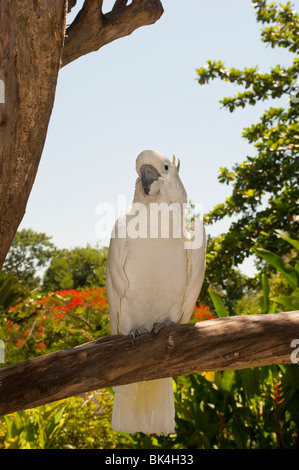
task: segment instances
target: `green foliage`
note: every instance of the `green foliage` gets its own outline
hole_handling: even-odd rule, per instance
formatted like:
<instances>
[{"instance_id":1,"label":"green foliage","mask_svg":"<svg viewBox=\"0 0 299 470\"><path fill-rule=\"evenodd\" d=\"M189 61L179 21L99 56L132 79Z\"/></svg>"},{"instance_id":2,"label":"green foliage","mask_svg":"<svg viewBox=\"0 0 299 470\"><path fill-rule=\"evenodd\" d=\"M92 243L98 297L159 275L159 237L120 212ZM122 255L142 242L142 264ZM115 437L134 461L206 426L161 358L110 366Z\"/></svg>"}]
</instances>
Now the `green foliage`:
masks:
<instances>
[{"instance_id":1,"label":"green foliage","mask_svg":"<svg viewBox=\"0 0 299 470\"><path fill-rule=\"evenodd\" d=\"M210 295L215 308L216 313L219 318L228 316L229 314L222 299L220 295L215 292L211 289L209 289L209 293Z\"/></svg>"},{"instance_id":2,"label":"green foliage","mask_svg":"<svg viewBox=\"0 0 299 470\"><path fill-rule=\"evenodd\" d=\"M104 449L124 448L128 447L128 442L125 436L120 433L114 432L111 427L113 396L108 390L100 390L98 391L89 393L79 397L74 397L63 401L61 406L64 406L64 424L52 441L52 448L71 449Z\"/></svg>"},{"instance_id":3,"label":"green foliage","mask_svg":"<svg viewBox=\"0 0 299 470\"><path fill-rule=\"evenodd\" d=\"M43 287L47 290L69 289L73 288L74 284L73 278L68 261L65 257L55 256L45 274Z\"/></svg>"},{"instance_id":4,"label":"green foliage","mask_svg":"<svg viewBox=\"0 0 299 470\"><path fill-rule=\"evenodd\" d=\"M273 266L280 272L284 275L290 284L294 287L298 286L298 272L287 263L279 256L272 252L263 248L251 248L256 254L260 256Z\"/></svg>"},{"instance_id":5,"label":"green foliage","mask_svg":"<svg viewBox=\"0 0 299 470\"><path fill-rule=\"evenodd\" d=\"M268 313L274 313L276 312L276 308L275 304L270 304L270 285L266 275L263 272L261 275L261 281L263 294L260 300L260 303L261 313L265 314Z\"/></svg>"},{"instance_id":6,"label":"green foliage","mask_svg":"<svg viewBox=\"0 0 299 470\"><path fill-rule=\"evenodd\" d=\"M237 267L251 252L251 248L257 243L261 247L282 255L286 248L285 240L275 235L274 230L281 229L298 234L299 223L298 218L299 180L299 126L298 122L299 108L298 101L293 99L295 91L294 85L299 75L299 58L295 57L291 66L287 67L276 65L267 73L260 73L257 67L251 67L240 70L228 68L220 61L209 61L205 67L197 69L198 81L202 86L217 78L244 88L234 96L225 98L220 103L231 112L259 102L284 98L285 107L269 107L262 115L259 122L243 130L243 137L255 147L255 156L248 156L243 163L235 165L233 169L221 168L218 176L220 183L232 185L232 194L222 203L217 205L204 219L206 225L233 215L236 220L230 225L228 232L215 239L209 239L210 260L207 266L207 280L210 286L216 284L220 278L226 279L231 276L231 267ZM262 41L274 47L283 47L296 54L299 49L299 17L290 3L278 6L275 2L268 4L264 1L254 1L253 5L256 11L257 21L265 25L261 33Z\"/></svg>"},{"instance_id":7,"label":"green foliage","mask_svg":"<svg viewBox=\"0 0 299 470\"><path fill-rule=\"evenodd\" d=\"M292 247L294 247L295 254L292 259L292 264L285 261L283 257L278 256L277 254L263 248L254 247L253 250L256 254L264 259L276 269L285 279L289 285L290 289L286 296L281 296L281 288L279 296L272 296L272 300L273 304L271 309L275 311L276 305L282 308L286 311L299 310L299 240L291 237L283 232L279 231L278 234ZM270 288L265 278L265 275L262 275L262 281L264 293L268 296L263 305L268 307L268 311L270 308L270 304L269 300L270 292Z\"/></svg>"},{"instance_id":8,"label":"green foliage","mask_svg":"<svg viewBox=\"0 0 299 470\"><path fill-rule=\"evenodd\" d=\"M3 268L5 272L11 273L29 289L41 288L42 281L41 276L43 276L43 291L50 291L87 287L95 287L105 285L105 268L108 250L107 247L99 248L97 247L93 248L88 245L84 248L79 247L70 250L64 249L61 250L57 249L46 234L34 232L32 229L24 229L17 232L4 264Z\"/></svg>"},{"instance_id":9,"label":"green foliage","mask_svg":"<svg viewBox=\"0 0 299 470\"><path fill-rule=\"evenodd\" d=\"M8 273L13 273L26 286L31 289L38 287L40 284L40 279L36 274L37 270L45 268L52 257L54 250L54 245L49 241L52 238L43 233L37 233L30 229L24 229L17 232L15 236L3 266L4 271Z\"/></svg>"},{"instance_id":10,"label":"green foliage","mask_svg":"<svg viewBox=\"0 0 299 470\"><path fill-rule=\"evenodd\" d=\"M5 424L7 429L4 442L4 448L9 449L45 449L51 447L51 440L57 431L63 426L64 422L63 414L64 408L60 407L56 404L48 404L29 411L20 411L12 415L8 415L4 417Z\"/></svg>"},{"instance_id":11,"label":"green foliage","mask_svg":"<svg viewBox=\"0 0 299 470\"><path fill-rule=\"evenodd\" d=\"M54 291L60 289L76 289L86 287L105 286L105 269L108 249L106 247L102 248L93 248L88 245L86 248L77 248L70 250L57 250L55 256L50 265L45 273L44 277L43 290Z\"/></svg>"},{"instance_id":12,"label":"green foliage","mask_svg":"<svg viewBox=\"0 0 299 470\"><path fill-rule=\"evenodd\" d=\"M111 418L113 398L109 391L91 392L80 397L74 397L38 407L30 410L16 412L0 419L0 448L9 449L85 449L118 448L127 447L128 443L125 437L111 429Z\"/></svg>"},{"instance_id":13,"label":"green foliage","mask_svg":"<svg viewBox=\"0 0 299 470\"><path fill-rule=\"evenodd\" d=\"M20 283L13 273L6 274L6 273L0 270L0 315L14 305L19 302L25 299L29 294L29 290L24 287L22 283Z\"/></svg>"},{"instance_id":14,"label":"green foliage","mask_svg":"<svg viewBox=\"0 0 299 470\"><path fill-rule=\"evenodd\" d=\"M299 371L297 365L291 366L276 366L239 370L235 371L231 370L193 374L188 376L178 377L174 379L176 415L176 433L167 437L163 436L147 436L141 433L131 435L130 439L135 448L160 449L263 449L298 448L297 433L299 422L299 391L298 387L299 379Z\"/></svg>"},{"instance_id":15,"label":"green foliage","mask_svg":"<svg viewBox=\"0 0 299 470\"><path fill-rule=\"evenodd\" d=\"M295 13L290 2L277 8L273 1L269 6L265 0L261 0L257 2L252 2L257 11L257 20L263 23L277 23L275 26L265 27L262 33L262 41L271 44L272 49L277 46L289 49L290 52L296 53L298 50L298 37L297 33L299 25L298 15L294 14Z\"/></svg>"}]
</instances>

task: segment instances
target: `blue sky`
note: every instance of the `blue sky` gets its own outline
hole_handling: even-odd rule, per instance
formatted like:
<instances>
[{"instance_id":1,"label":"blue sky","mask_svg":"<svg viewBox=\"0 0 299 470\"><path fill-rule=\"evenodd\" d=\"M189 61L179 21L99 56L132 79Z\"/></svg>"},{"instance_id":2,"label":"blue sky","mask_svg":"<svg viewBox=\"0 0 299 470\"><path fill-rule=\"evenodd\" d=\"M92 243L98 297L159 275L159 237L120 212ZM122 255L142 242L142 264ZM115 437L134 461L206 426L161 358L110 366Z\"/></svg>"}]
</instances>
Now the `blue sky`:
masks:
<instances>
[{"instance_id":1,"label":"blue sky","mask_svg":"<svg viewBox=\"0 0 299 470\"><path fill-rule=\"evenodd\" d=\"M240 68L258 66L261 72L266 72L277 64L288 66L292 63L293 55L282 49L271 49L260 41L261 24L256 23L254 9L249 0L214 0L207 2L200 0L162 0L165 12L156 24L138 29L131 35L109 44L98 51L87 55L60 70L55 101L41 162L24 218L19 228L28 228L48 234L58 248L93 245L100 241L94 232L99 217L96 213L96 206L102 202L117 205L118 195L126 195L129 205L133 197L135 178L135 159L143 149L157 149L171 158L174 153L181 161L180 174L189 198L194 202L203 204L204 213L208 211L230 194L230 188L219 183L217 177L219 166L231 167L256 151L242 137L242 129L256 122L264 109L270 106L269 102L230 113L220 107L219 100L243 90L233 85L216 81L202 87L197 83L195 69L205 65L208 59L222 60L226 67ZM207 228L208 232L215 235L226 230L230 221L224 221ZM69 19L69 23L83 2L79 0ZM105 0L104 7L108 11L114 2ZM298 0L293 3L298 12Z\"/></svg>"}]
</instances>

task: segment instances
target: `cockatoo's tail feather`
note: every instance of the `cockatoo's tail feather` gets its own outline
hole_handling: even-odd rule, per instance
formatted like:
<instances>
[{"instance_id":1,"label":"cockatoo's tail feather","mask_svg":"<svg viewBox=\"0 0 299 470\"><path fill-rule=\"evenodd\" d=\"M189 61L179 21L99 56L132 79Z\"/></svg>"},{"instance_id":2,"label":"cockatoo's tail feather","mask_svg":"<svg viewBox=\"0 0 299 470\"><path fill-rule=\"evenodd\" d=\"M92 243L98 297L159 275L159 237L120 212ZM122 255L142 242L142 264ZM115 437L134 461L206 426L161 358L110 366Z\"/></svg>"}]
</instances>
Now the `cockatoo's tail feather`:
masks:
<instances>
[{"instance_id":1,"label":"cockatoo's tail feather","mask_svg":"<svg viewBox=\"0 0 299 470\"><path fill-rule=\"evenodd\" d=\"M165 378L150 381L114 387L115 393L112 420L112 428L116 431L120 431L129 433L140 432L147 434L162 434L167 435L175 432L175 416L173 390L171 378Z\"/></svg>"}]
</instances>

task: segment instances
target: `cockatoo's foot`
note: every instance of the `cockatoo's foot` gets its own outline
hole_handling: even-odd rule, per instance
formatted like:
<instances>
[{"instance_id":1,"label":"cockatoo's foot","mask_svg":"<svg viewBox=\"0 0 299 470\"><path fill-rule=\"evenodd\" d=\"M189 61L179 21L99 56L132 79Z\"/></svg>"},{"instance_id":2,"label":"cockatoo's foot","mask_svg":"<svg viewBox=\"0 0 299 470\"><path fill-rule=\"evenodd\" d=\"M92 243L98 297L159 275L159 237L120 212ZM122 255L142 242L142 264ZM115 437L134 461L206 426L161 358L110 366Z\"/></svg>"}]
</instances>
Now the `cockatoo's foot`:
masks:
<instances>
[{"instance_id":1,"label":"cockatoo's foot","mask_svg":"<svg viewBox=\"0 0 299 470\"><path fill-rule=\"evenodd\" d=\"M132 328L129 334L131 341L131 342L134 347L135 344L135 338L140 335L147 332L147 329L144 327L134 327L136 328Z\"/></svg>"},{"instance_id":2,"label":"cockatoo's foot","mask_svg":"<svg viewBox=\"0 0 299 470\"><path fill-rule=\"evenodd\" d=\"M166 318L165 320L161 322L157 322L153 324L153 327L151 331L152 337L156 334L162 329L168 326L176 324L177 323L169 319L171 318Z\"/></svg>"}]
</instances>

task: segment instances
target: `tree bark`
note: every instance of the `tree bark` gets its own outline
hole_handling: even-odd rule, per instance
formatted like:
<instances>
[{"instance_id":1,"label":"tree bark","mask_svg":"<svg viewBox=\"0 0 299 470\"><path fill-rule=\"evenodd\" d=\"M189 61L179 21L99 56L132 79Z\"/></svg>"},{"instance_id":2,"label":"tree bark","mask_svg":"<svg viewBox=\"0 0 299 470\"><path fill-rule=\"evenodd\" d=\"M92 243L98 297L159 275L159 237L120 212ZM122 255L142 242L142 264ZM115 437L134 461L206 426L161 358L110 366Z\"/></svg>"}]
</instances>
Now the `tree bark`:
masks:
<instances>
[{"instance_id":1,"label":"tree bark","mask_svg":"<svg viewBox=\"0 0 299 470\"><path fill-rule=\"evenodd\" d=\"M102 5L103 1L95 0L89 0L84 3L82 8L71 25L66 29L66 36L62 59L62 67L81 56L94 51L115 40L130 34L139 27L155 23L163 13L163 8L160 0L133 0L131 4L127 6L127 0L120 0L116 1L111 12L104 14L102 12Z\"/></svg>"},{"instance_id":2,"label":"tree bark","mask_svg":"<svg viewBox=\"0 0 299 470\"><path fill-rule=\"evenodd\" d=\"M37 171L47 132L50 117L54 101L56 85L64 39L67 2L60 0L50 0L46 2L17 0L1 0L0 11L0 29L1 33L0 54L0 62L1 78L5 87L5 103L0 105L0 264L1 268L16 231L24 215L27 202Z\"/></svg>"},{"instance_id":3,"label":"tree bark","mask_svg":"<svg viewBox=\"0 0 299 470\"><path fill-rule=\"evenodd\" d=\"M159 0L134 0L127 7L127 0L116 0L112 11L106 14L102 13L102 0L85 0L82 8L72 24L65 30L67 12L76 2L72 0L68 6L67 0L30 1L26 0L0 0L0 29L1 33L0 52L0 89L4 84L5 92L5 103L0 98L0 270L2 266L16 231L24 215L28 199L36 176L48 128L49 121L53 106L59 69L82 55L96 50L114 40L132 33L136 28L153 23L158 20L164 11Z\"/></svg>"},{"instance_id":4,"label":"tree bark","mask_svg":"<svg viewBox=\"0 0 299 470\"><path fill-rule=\"evenodd\" d=\"M30 408L100 388L171 376L185 375L200 371L249 368L277 364L291 364L293 359L291 355L297 352L291 344L294 339L299 339L299 311L265 315L248 315L215 319L193 324L174 325L161 330L153 339L150 332L137 337L134 347L127 336L117 336L105 337L69 350L62 350L42 356L0 369L0 415L23 409Z\"/></svg>"}]
</instances>

